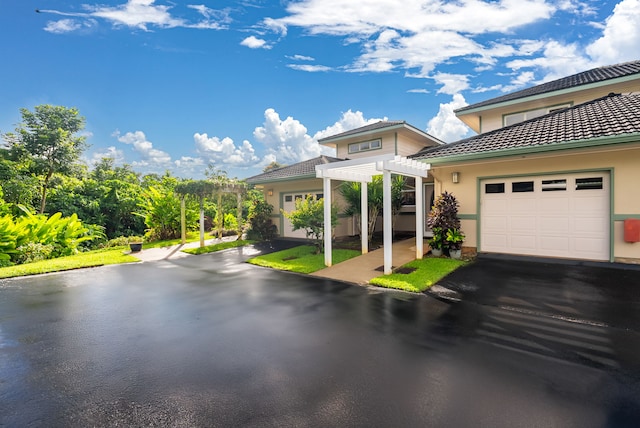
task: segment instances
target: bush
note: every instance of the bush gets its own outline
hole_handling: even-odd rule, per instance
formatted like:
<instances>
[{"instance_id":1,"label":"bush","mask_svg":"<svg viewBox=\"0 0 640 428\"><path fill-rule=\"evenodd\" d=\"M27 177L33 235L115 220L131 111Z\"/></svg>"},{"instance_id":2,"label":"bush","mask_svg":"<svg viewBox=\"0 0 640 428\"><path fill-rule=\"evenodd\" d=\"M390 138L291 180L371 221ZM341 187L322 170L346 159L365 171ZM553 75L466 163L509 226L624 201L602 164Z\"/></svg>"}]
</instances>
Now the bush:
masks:
<instances>
[{"instance_id":1,"label":"bush","mask_svg":"<svg viewBox=\"0 0 640 428\"><path fill-rule=\"evenodd\" d=\"M104 245L105 248L110 248L115 247L126 246L130 243L135 242L143 242L144 238L141 236L121 236L107 241Z\"/></svg>"},{"instance_id":2,"label":"bush","mask_svg":"<svg viewBox=\"0 0 640 428\"><path fill-rule=\"evenodd\" d=\"M18 264L29 263L42 260L46 260L52 258L52 254L54 250L54 246L51 244L46 244L31 242L29 242L21 246L16 249L17 253L15 259Z\"/></svg>"},{"instance_id":3,"label":"bush","mask_svg":"<svg viewBox=\"0 0 640 428\"><path fill-rule=\"evenodd\" d=\"M324 234L324 199L315 199L312 195L308 195L303 199L297 199L295 202L295 210L287 213L283 209L282 212L290 221L293 227L293 231L301 229L305 231L307 238L316 246L318 254L323 251L324 244L323 240ZM337 206L331 205L331 226L334 227L337 223Z\"/></svg>"},{"instance_id":4,"label":"bush","mask_svg":"<svg viewBox=\"0 0 640 428\"><path fill-rule=\"evenodd\" d=\"M257 199L252 202L254 203L250 206L249 215L250 229L247 234L248 239L255 240L272 240L276 235L277 230L275 225L272 222L271 217L273 210L273 206L267 203L266 201Z\"/></svg>"}]
</instances>

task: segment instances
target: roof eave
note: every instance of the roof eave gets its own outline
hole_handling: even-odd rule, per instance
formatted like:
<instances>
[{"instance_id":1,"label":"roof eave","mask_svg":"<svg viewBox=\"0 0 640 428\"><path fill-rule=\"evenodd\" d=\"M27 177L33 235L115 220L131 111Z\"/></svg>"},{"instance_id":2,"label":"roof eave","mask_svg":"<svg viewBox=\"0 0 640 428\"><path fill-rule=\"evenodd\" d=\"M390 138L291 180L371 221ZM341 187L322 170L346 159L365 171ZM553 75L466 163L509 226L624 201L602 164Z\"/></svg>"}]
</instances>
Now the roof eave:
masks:
<instances>
[{"instance_id":1,"label":"roof eave","mask_svg":"<svg viewBox=\"0 0 640 428\"><path fill-rule=\"evenodd\" d=\"M428 139L436 142L440 144L445 144L444 142L413 126L405 122L405 123L396 124L356 133L334 137L328 137L318 140L318 143L324 145L335 144L342 141L354 138L370 136L370 135L379 134L382 132L387 132L400 129L407 129Z\"/></svg>"},{"instance_id":2,"label":"roof eave","mask_svg":"<svg viewBox=\"0 0 640 428\"><path fill-rule=\"evenodd\" d=\"M633 133L616 136L610 136L556 143L537 146L533 146L518 148L459 155L446 156L430 158L429 157L423 158L416 157L417 161L428 162L435 166L440 165L498 158L557 151L566 150L571 150L623 144L640 143L640 132Z\"/></svg>"},{"instance_id":3,"label":"roof eave","mask_svg":"<svg viewBox=\"0 0 640 428\"><path fill-rule=\"evenodd\" d=\"M580 91L597 88L601 87L640 79L640 74L631 74L631 75L610 79L553 91L546 92L539 94L517 98L501 102L489 104L474 108L473 105L454 110L456 117L463 115L478 113L498 108L505 107L546 98L553 96L568 94Z\"/></svg>"},{"instance_id":4,"label":"roof eave","mask_svg":"<svg viewBox=\"0 0 640 428\"><path fill-rule=\"evenodd\" d=\"M315 172L311 174L307 174L287 177L273 178L268 179L246 180L249 184L259 184L279 182L293 181L298 180L312 178L316 178Z\"/></svg>"}]
</instances>

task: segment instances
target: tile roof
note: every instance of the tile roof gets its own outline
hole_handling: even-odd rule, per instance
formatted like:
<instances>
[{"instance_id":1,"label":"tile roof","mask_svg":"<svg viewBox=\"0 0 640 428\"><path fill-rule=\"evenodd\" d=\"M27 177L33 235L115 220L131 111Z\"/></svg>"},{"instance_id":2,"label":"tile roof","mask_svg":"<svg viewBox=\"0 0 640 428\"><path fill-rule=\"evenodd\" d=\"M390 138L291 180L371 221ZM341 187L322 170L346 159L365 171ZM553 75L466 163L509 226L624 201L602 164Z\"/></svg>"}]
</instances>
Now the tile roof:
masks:
<instances>
[{"instance_id":1,"label":"tile roof","mask_svg":"<svg viewBox=\"0 0 640 428\"><path fill-rule=\"evenodd\" d=\"M426 148L409 157L421 160L467 155L489 154L505 150L535 147L556 147L561 144L604 137L612 137L640 133L640 94L609 94L609 95L589 102L551 113L547 115L441 146Z\"/></svg>"},{"instance_id":2,"label":"tile roof","mask_svg":"<svg viewBox=\"0 0 640 428\"><path fill-rule=\"evenodd\" d=\"M315 177L315 166L318 165L342 161L343 159L336 158L323 155L309 160L300 162L292 165L286 166L257 175L246 179L248 183L252 184L277 181L295 178L301 178L307 176L311 176Z\"/></svg>"},{"instance_id":3,"label":"tile roof","mask_svg":"<svg viewBox=\"0 0 640 428\"><path fill-rule=\"evenodd\" d=\"M600 67L562 78L491 99L457 109L454 113L460 113L477 108L528 97L580 86L636 74L640 74L640 59L635 61Z\"/></svg>"},{"instance_id":4,"label":"tile roof","mask_svg":"<svg viewBox=\"0 0 640 428\"><path fill-rule=\"evenodd\" d=\"M385 128L390 127L401 125L405 125L407 123L404 121L380 121L375 123L347 131L327 137L317 140L321 143L325 141L331 140L357 134Z\"/></svg>"}]
</instances>

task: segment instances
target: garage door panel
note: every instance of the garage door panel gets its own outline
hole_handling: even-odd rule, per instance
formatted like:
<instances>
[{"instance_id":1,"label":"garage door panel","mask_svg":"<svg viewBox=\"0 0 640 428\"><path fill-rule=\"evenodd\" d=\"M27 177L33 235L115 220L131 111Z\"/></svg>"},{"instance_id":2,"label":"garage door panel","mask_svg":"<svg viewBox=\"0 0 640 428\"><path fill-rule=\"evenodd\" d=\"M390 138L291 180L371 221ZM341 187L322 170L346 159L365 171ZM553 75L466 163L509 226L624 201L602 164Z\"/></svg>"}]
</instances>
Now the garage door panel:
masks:
<instances>
[{"instance_id":1,"label":"garage door panel","mask_svg":"<svg viewBox=\"0 0 640 428\"><path fill-rule=\"evenodd\" d=\"M535 216L515 216L510 218L510 232L515 233L521 233L526 232L530 233L535 232L536 228L536 220Z\"/></svg>"},{"instance_id":2,"label":"garage door panel","mask_svg":"<svg viewBox=\"0 0 640 428\"><path fill-rule=\"evenodd\" d=\"M608 260L610 248L610 223L609 174L602 172L589 173L545 175L513 179L494 179L484 181L481 186L482 192L481 198L480 251L599 260ZM504 189L503 193L485 193L486 189ZM525 180L533 184L533 188L522 185Z\"/></svg>"},{"instance_id":3,"label":"garage door panel","mask_svg":"<svg viewBox=\"0 0 640 428\"><path fill-rule=\"evenodd\" d=\"M526 214L537 211L536 210L537 201L535 199L525 198L515 198L509 202L509 213L514 214Z\"/></svg>"},{"instance_id":4,"label":"garage door panel","mask_svg":"<svg viewBox=\"0 0 640 428\"><path fill-rule=\"evenodd\" d=\"M522 251L526 251L535 250L537 246L536 240L532 239L530 235L510 235L510 246L515 250Z\"/></svg>"}]
</instances>

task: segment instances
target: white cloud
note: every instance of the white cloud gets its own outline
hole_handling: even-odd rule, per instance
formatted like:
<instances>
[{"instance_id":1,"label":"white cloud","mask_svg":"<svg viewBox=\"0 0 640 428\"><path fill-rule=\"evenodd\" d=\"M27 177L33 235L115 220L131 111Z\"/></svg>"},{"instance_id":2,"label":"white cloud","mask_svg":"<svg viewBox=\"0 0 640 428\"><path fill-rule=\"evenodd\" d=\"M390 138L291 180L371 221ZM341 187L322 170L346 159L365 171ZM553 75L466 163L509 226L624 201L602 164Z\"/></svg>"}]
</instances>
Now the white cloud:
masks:
<instances>
[{"instance_id":1,"label":"white cloud","mask_svg":"<svg viewBox=\"0 0 640 428\"><path fill-rule=\"evenodd\" d=\"M315 58L308 56L301 55L296 54L296 55L291 56L287 56L285 57L292 60L301 61L315 61Z\"/></svg>"},{"instance_id":2,"label":"white cloud","mask_svg":"<svg viewBox=\"0 0 640 428\"><path fill-rule=\"evenodd\" d=\"M209 137L207 133L194 133L194 139L197 153L201 155L207 163L218 165L226 165L236 167L242 167L251 166L257 163L259 159L256 155L253 147L249 141L245 140L241 145L237 146L231 138L227 137L221 139L215 136Z\"/></svg>"},{"instance_id":3,"label":"white cloud","mask_svg":"<svg viewBox=\"0 0 640 428\"><path fill-rule=\"evenodd\" d=\"M507 62L506 66L516 71L526 68L537 68L543 71L544 75L541 79L536 80L535 83L539 83L556 79L583 71L592 67L593 63L588 60L581 52L580 48L576 43L565 44L555 41L549 41L544 45L543 56L529 59L520 59ZM524 75L520 80L528 79L523 83L528 83L534 79L529 79L529 75ZM513 89L517 88L519 81L512 81L512 85Z\"/></svg>"},{"instance_id":4,"label":"white cloud","mask_svg":"<svg viewBox=\"0 0 640 428\"><path fill-rule=\"evenodd\" d=\"M312 72L324 72L333 70L330 67L321 65L301 64L287 64L287 67L297 70L301 71Z\"/></svg>"},{"instance_id":5,"label":"white cloud","mask_svg":"<svg viewBox=\"0 0 640 428\"><path fill-rule=\"evenodd\" d=\"M265 40L257 38L254 36L250 36L242 40L240 44L244 46L248 47L252 49L271 49L271 47Z\"/></svg>"},{"instance_id":6,"label":"white cloud","mask_svg":"<svg viewBox=\"0 0 640 428\"><path fill-rule=\"evenodd\" d=\"M551 17L556 7L544 0L505 0L495 1L467 0L459 2L445 2L433 0L407 0L399 8L396 0L366 0L347 2L339 0L303 0L289 3L287 7L288 15L280 19L267 18L262 23L282 37L286 35L288 27L293 26L303 28L313 35L328 35L344 37L345 42L362 44L363 53L346 69L359 72L386 72L398 69L410 70L413 76L426 77L438 65L452 58L463 58L467 61L482 58L485 65L496 62L492 58L512 55L515 50L511 44L516 42L505 42L500 45L484 46L475 40L476 36L489 33L508 34L516 28Z\"/></svg>"},{"instance_id":7,"label":"white cloud","mask_svg":"<svg viewBox=\"0 0 640 428\"><path fill-rule=\"evenodd\" d=\"M170 11L174 6L156 5L154 0L129 0L125 3L117 6L93 5L82 5L87 12L79 13L71 13L62 11L42 9L38 12L80 18L88 20L99 18L111 23L116 27L126 27L149 31L149 28L173 28L178 27L204 29L225 29L231 21L228 10L215 10L202 5L186 5L186 7L196 11L200 17L194 21L175 16ZM71 20L62 20L55 23L49 22L44 30L52 32L64 32L75 31L86 25L75 22L68 22Z\"/></svg>"},{"instance_id":8,"label":"white cloud","mask_svg":"<svg viewBox=\"0 0 640 428\"><path fill-rule=\"evenodd\" d=\"M433 79L439 84L444 85L436 92L446 94L453 95L469 88L468 76L464 75L456 74L442 73L438 73L433 76Z\"/></svg>"},{"instance_id":9,"label":"white cloud","mask_svg":"<svg viewBox=\"0 0 640 428\"><path fill-rule=\"evenodd\" d=\"M56 34L60 34L70 32L77 30L83 26L74 19L63 19L58 21L49 21L45 27L44 30L48 32Z\"/></svg>"},{"instance_id":10,"label":"white cloud","mask_svg":"<svg viewBox=\"0 0 640 428\"><path fill-rule=\"evenodd\" d=\"M171 166L171 156L164 151L153 148L153 143L147 140L147 139L143 131L128 132L121 136L118 130L113 135L121 142L128 145L131 145L135 151L139 154L141 160L132 162L133 166L146 166L158 168L167 167Z\"/></svg>"},{"instance_id":11,"label":"white cloud","mask_svg":"<svg viewBox=\"0 0 640 428\"><path fill-rule=\"evenodd\" d=\"M451 103L440 104L439 111L437 115L428 122L428 133L445 142L453 142L465 137L470 133L469 128L454 115L454 110L468 105L462 94L454 94Z\"/></svg>"},{"instance_id":12,"label":"white cloud","mask_svg":"<svg viewBox=\"0 0 640 428\"><path fill-rule=\"evenodd\" d=\"M426 89L422 88L423 89L411 89L406 92L411 93L415 93L426 94L430 93L430 91Z\"/></svg>"},{"instance_id":13,"label":"white cloud","mask_svg":"<svg viewBox=\"0 0 640 428\"><path fill-rule=\"evenodd\" d=\"M123 151L113 146L110 146L105 149L98 151L94 152L89 160L89 164L92 165L100 161L104 158L110 158L114 160L114 165L123 165L125 157Z\"/></svg>"},{"instance_id":14,"label":"white cloud","mask_svg":"<svg viewBox=\"0 0 640 428\"><path fill-rule=\"evenodd\" d=\"M353 112L350 108L348 111L343 113L341 117L337 122L314 134L313 139L317 141L317 140L331 136L354 129L370 124L378 122L382 120L386 121L389 118L376 118L366 119L361 111Z\"/></svg>"},{"instance_id":15,"label":"white cloud","mask_svg":"<svg viewBox=\"0 0 640 428\"><path fill-rule=\"evenodd\" d=\"M602 36L586 48L587 52L599 65L611 64L638 59L639 48L640 44L640 0L623 0L615 6L612 16L607 17Z\"/></svg>"}]
</instances>

